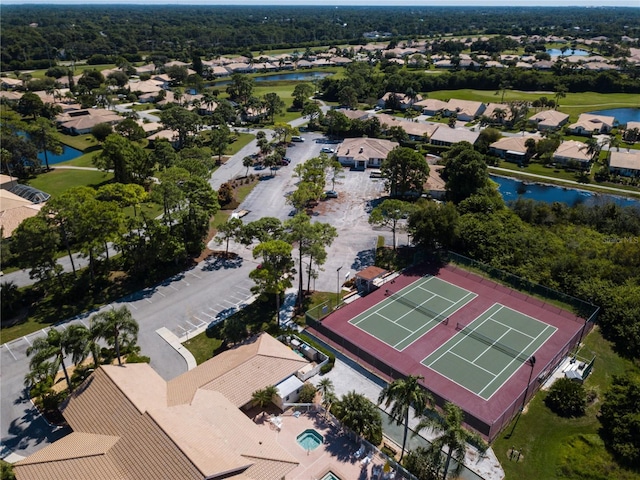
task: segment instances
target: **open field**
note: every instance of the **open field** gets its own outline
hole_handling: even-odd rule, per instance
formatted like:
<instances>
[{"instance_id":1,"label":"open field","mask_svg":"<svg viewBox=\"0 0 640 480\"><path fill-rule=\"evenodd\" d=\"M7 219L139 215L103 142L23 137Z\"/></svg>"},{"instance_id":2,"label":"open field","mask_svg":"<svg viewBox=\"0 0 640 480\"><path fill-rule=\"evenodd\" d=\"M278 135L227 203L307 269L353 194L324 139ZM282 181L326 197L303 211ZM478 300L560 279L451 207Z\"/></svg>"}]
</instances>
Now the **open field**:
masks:
<instances>
[{"instance_id":1,"label":"open field","mask_svg":"<svg viewBox=\"0 0 640 480\"><path fill-rule=\"evenodd\" d=\"M543 390L531 401L523 414L503 431L493 444L493 448L506 474L506 480L568 479L581 480L587 478L594 480L605 480L609 479L628 480L640 478L639 474L622 469L616 465L597 434L600 425L596 416L601 404L602 396L611 383L612 376L639 369L633 363L620 357L614 353L609 342L605 341L596 327L586 338L584 342L586 351L597 356L594 370L585 383L587 390L594 389L598 395L598 400L589 406L585 417L570 419L559 417L550 411L543 402L546 394ZM507 451L513 447L522 452L522 460L517 462L509 460Z\"/></svg>"}]
</instances>

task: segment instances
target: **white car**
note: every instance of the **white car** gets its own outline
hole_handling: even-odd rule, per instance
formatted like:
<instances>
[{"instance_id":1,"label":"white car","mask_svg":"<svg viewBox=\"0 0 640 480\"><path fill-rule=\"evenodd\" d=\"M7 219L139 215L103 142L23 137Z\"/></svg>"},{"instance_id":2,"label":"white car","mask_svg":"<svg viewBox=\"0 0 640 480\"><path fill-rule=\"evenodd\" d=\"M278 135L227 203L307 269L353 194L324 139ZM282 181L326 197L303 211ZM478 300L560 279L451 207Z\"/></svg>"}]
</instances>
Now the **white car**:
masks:
<instances>
[{"instance_id":1,"label":"white car","mask_svg":"<svg viewBox=\"0 0 640 480\"><path fill-rule=\"evenodd\" d=\"M326 147L322 147L320 151L322 153L334 154L334 150L330 148Z\"/></svg>"}]
</instances>

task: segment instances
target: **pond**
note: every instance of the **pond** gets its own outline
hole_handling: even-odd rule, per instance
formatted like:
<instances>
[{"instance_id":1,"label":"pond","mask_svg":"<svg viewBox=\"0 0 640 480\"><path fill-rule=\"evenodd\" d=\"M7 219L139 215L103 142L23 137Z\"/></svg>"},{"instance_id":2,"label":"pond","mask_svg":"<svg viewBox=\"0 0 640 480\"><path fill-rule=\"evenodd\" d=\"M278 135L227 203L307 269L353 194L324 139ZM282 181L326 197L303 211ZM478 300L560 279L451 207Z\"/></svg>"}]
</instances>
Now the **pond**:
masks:
<instances>
[{"instance_id":1,"label":"pond","mask_svg":"<svg viewBox=\"0 0 640 480\"><path fill-rule=\"evenodd\" d=\"M491 175L491 179L499 184L499 190L505 202L514 201L520 198L542 201L548 203L561 202L573 207L578 204L593 205L614 202L621 206L634 206L640 209L640 200L631 198L592 192L588 191L545 184L524 182L516 179Z\"/></svg>"},{"instance_id":2,"label":"pond","mask_svg":"<svg viewBox=\"0 0 640 480\"><path fill-rule=\"evenodd\" d=\"M610 109L595 111L587 112L587 113L595 115L613 116L616 120L616 125L625 125L629 122L640 122L640 108L616 108L614 109Z\"/></svg>"},{"instance_id":3,"label":"pond","mask_svg":"<svg viewBox=\"0 0 640 480\"><path fill-rule=\"evenodd\" d=\"M84 153L81 151L63 144L63 150L61 154L57 155L50 152L47 153L49 165L60 163L75 159ZM46 166L44 152L39 152L38 157L40 160L42 166Z\"/></svg>"},{"instance_id":4,"label":"pond","mask_svg":"<svg viewBox=\"0 0 640 480\"><path fill-rule=\"evenodd\" d=\"M570 49L566 50L563 55L562 50L553 48L554 49L547 49L546 51L551 57L566 56L574 55L579 56L588 56L590 53L587 51L579 49L572 50Z\"/></svg>"},{"instance_id":5,"label":"pond","mask_svg":"<svg viewBox=\"0 0 640 480\"><path fill-rule=\"evenodd\" d=\"M332 75L334 73L324 72L293 72L289 73L270 75L262 75L253 77L253 80L258 83L260 82L289 80L304 81L309 81L322 79ZM225 81L216 82L214 86L222 86L231 84L231 80L223 80Z\"/></svg>"}]
</instances>

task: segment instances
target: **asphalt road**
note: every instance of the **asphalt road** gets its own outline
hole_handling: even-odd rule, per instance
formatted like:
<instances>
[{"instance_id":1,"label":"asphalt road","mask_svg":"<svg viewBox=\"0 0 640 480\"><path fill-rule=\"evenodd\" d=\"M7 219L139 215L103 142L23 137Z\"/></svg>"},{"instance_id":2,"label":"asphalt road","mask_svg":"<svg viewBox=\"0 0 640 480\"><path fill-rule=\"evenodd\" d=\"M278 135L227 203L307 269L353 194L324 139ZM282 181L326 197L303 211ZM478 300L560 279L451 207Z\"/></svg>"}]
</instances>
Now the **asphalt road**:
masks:
<instances>
[{"instance_id":1,"label":"asphalt road","mask_svg":"<svg viewBox=\"0 0 640 480\"><path fill-rule=\"evenodd\" d=\"M246 302L252 295L250 289L253 284L247 275L258 264L248 249L235 245L231 248L239 254L237 260L223 263L215 259L206 260L192 269L145 290L118 301L114 305L126 304L140 325L138 340L142 354L151 356L151 365L164 379L171 379L187 370L186 361L155 332L164 326L180 337L185 337L211 322L220 311ZM367 203L380 197L384 190L382 180L369 178L368 172L345 171L334 187L339 197L321 202L313 219L334 225L339 230L339 236L329 250L328 260L311 287L321 291L335 291L344 280L345 276L373 263L377 238L382 233L390 244L390 231L376 231L368 225ZM0 431L2 446L1 457L12 451L22 456L33 453L66 432L48 426L25 395L23 380L29 368L26 350L37 336L47 334L42 330L0 346ZM295 165L319 154L324 139L316 134L303 134L306 140L288 149L287 156L292 159L291 165L280 168L274 176L264 178L239 208L251 212L242 219L246 222L266 216L273 216L286 221L293 207L286 204L286 193L294 190L298 179L292 175ZM253 141L232 158L212 176L211 183L215 188L231 178L244 175L246 168L242 166L242 158L258 149ZM77 318L62 322L65 326L72 322L82 322L88 326L92 311Z\"/></svg>"}]
</instances>

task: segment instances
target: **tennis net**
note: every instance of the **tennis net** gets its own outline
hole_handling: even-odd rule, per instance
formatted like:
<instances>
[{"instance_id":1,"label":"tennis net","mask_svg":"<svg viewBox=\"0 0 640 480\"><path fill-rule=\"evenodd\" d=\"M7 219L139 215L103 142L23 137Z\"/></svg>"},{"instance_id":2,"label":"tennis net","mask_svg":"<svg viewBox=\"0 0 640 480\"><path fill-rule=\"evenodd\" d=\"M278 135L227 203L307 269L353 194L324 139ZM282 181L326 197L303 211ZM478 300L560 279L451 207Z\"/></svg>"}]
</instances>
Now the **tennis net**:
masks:
<instances>
[{"instance_id":1,"label":"tennis net","mask_svg":"<svg viewBox=\"0 0 640 480\"><path fill-rule=\"evenodd\" d=\"M431 319L443 324L448 325L449 317L445 315L437 313L427 308L422 305L412 301L407 298L403 295L398 293L391 292L390 290L386 290L386 296L406 305L420 312Z\"/></svg>"},{"instance_id":2,"label":"tennis net","mask_svg":"<svg viewBox=\"0 0 640 480\"><path fill-rule=\"evenodd\" d=\"M516 350L480 333L474 329L466 326L458 322L455 329L460 331L465 335L473 338L514 358L519 360L524 363L530 359L530 355L526 355L520 351Z\"/></svg>"}]
</instances>

